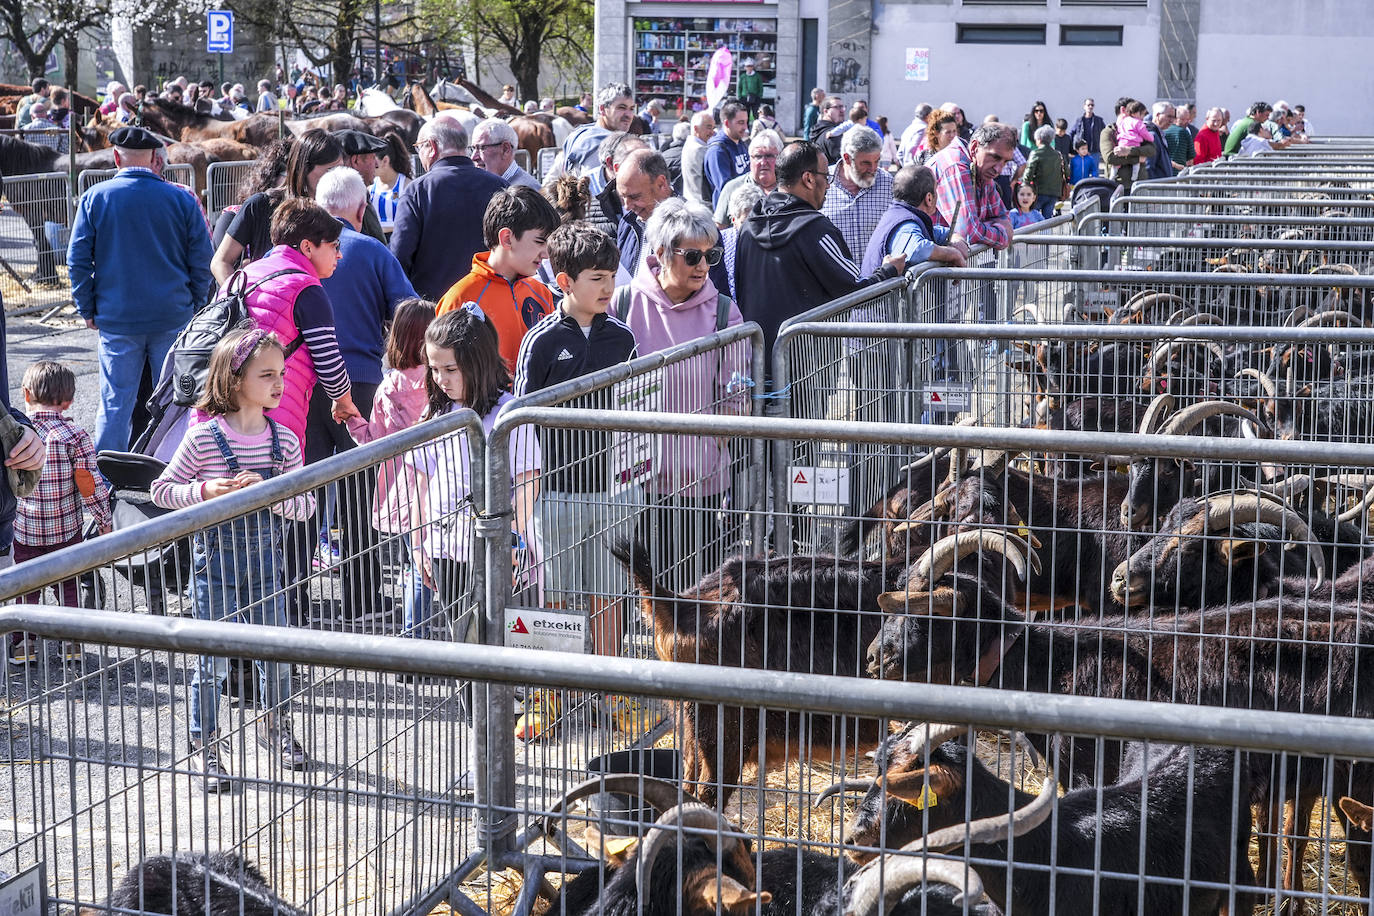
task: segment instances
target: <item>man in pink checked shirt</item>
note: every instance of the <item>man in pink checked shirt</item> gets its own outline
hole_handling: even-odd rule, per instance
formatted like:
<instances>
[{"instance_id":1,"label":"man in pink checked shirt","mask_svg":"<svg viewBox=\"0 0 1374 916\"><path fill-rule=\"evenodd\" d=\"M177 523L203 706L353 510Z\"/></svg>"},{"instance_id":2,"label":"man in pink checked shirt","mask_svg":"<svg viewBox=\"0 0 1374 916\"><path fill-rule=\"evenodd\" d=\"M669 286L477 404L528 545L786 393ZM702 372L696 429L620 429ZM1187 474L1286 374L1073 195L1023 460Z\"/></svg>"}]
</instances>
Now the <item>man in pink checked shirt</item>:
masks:
<instances>
[{"instance_id":1,"label":"man in pink checked shirt","mask_svg":"<svg viewBox=\"0 0 1374 916\"><path fill-rule=\"evenodd\" d=\"M996 177L1015 154L1016 135L1010 126L994 122L982 125L972 135L967 146L956 142L941 151L929 164L936 176L936 196L940 222L948 227L953 219L960 225L950 227L966 239L969 244L986 244L998 250L1006 249L1012 240L1012 230L1007 210L995 184Z\"/></svg>"}]
</instances>

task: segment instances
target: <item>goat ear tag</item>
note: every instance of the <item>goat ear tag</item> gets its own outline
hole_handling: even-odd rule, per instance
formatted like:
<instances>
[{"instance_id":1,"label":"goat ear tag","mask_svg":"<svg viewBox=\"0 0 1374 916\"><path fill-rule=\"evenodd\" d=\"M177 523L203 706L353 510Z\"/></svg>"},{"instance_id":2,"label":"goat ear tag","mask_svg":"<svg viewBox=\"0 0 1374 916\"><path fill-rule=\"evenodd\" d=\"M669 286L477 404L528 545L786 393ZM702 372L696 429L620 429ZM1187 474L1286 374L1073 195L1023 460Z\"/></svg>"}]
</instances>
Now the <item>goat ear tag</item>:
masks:
<instances>
[{"instance_id":1,"label":"goat ear tag","mask_svg":"<svg viewBox=\"0 0 1374 916\"><path fill-rule=\"evenodd\" d=\"M929 785L925 786L921 795L914 802L914 806L919 810L923 810L929 807L935 807L939 799Z\"/></svg>"}]
</instances>

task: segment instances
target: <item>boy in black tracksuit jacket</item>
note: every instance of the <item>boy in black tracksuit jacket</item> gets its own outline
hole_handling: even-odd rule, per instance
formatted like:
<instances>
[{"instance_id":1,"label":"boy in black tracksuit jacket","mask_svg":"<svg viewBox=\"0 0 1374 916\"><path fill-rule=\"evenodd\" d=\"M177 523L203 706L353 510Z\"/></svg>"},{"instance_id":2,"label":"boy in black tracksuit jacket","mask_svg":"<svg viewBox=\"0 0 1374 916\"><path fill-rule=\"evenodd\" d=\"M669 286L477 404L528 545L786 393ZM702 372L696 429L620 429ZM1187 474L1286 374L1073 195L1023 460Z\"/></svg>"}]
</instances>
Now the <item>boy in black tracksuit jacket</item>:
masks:
<instances>
[{"instance_id":1,"label":"boy in black tracksuit jacket","mask_svg":"<svg viewBox=\"0 0 1374 916\"><path fill-rule=\"evenodd\" d=\"M545 606L586 611L595 655L619 655L621 622L606 597L615 591L610 579L614 564L606 547L618 537L629 537L633 530L633 515L642 500L633 484L610 480L609 433L593 430L540 429L543 469L531 527L542 565ZM627 325L606 313L614 292L619 255L615 242L603 231L581 221L559 227L549 238L549 261L564 295L558 307L528 331L522 342L517 359L514 395L520 397L626 361L635 355L635 337ZM526 698L526 713L517 725L517 737L529 739L543 735L556 715L556 698L540 695L537 704ZM609 408L609 388L578 401L584 407Z\"/></svg>"},{"instance_id":2,"label":"boy in black tracksuit jacket","mask_svg":"<svg viewBox=\"0 0 1374 916\"><path fill-rule=\"evenodd\" d=\"M840 231L819 211L829 184L824 177L827 162L815 143L790 143L779 157L777 167L778 188L757 205L738 233L736 261L736 297L744 320L758 322L765 337L768 365L772 365L771 351L779 329L784 320L870 285L900 275L906 260L889 257L871 276L862 277Z\"/></svg>"}]
</instances>

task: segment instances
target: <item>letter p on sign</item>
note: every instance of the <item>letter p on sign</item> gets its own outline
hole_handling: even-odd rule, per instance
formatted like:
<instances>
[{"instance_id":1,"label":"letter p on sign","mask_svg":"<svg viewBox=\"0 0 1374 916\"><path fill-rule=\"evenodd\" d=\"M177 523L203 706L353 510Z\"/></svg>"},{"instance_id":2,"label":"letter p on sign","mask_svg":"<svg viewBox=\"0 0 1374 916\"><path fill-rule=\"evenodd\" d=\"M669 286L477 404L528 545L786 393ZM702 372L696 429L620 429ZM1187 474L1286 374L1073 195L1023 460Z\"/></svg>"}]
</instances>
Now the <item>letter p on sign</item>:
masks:
<instances>
[{"instance_id":1,"label":"letter p on sign","mask_svg":"<svg viewBox=\"0 0 1374 916\"><path fill-rule=\"evenodd\" d=\"M207 53L233 53L233 12L226 10L208 10L207 14Z\"/></svg>"}]
</instances>

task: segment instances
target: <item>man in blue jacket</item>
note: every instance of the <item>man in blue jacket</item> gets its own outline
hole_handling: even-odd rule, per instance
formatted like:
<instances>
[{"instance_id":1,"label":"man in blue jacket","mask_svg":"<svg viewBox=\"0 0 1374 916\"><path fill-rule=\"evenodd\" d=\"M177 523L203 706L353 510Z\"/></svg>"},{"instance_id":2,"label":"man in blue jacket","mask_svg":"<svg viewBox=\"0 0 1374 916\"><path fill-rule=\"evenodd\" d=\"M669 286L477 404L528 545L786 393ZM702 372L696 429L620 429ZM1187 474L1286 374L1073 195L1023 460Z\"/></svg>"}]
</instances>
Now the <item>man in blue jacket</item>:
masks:
<instances>
[{"instance_id":1,"label":"man in blue jacket","mask_svg":"<svg viewBox=\"0 0 1374 916\"><path fill-rule=\"evenodd\" d=\"M436 303L457 280L468 274L474 254L486 250L481 223L491 196L508 185L503 179L477 166L468 155L469 135L458 121L441 115L423 125L415 145L426 173L408 183L396 208L390 247L419 295Z\"/></svg>"},{"instance_id":2,"label":"man in blue jacket","mask_svg":"<svg viewBox=\"0 0 1374 916\"><path fill-rule=\"evenodd\" d=\"M95 443L97 450L128 450L134 404L145 365L156 379L177 336L208 297L213 280L208 266L213 253L204 214L191 194L163 180L154 169L154 159L162 155L162 141L141 127L126 127L110 134L118 174L83 194L76 209L67 258L74 302L89 328L97 329L101 403L97 412Z\"/></svg>"},{"instance_id":3,"label":"man in blue jacket","mask_svg":"<svg viewBox=\"0 0 1374 916\"><path fill-rule=\"evenodd\" d=\"M748 112L743 103L733 100L722 105L720 113L720 130L709 140L704 158L704 170L712 191L711 203L714 208L725 185L734 178L747 173L749 167L748 130Z\"/></svg>"},{"instance_id":4,"label":"man in blue jacket","mask_svg":"<svg viewBox=\"0 0 1374 916\"><path fill-rule=\"evenodd\" d=\"M333 306L339 350L348 372L355 404L364 417L370 417L377 389L382 381L386 328L400 302L416 294L395 256L381 243L362 231L365 214L372 211L363 177L351 167L334 168L319 179L315 195L316 203L345 224L340 237L340 260L333 275L320 281ZM347 558L341 567L341 616L348 624L381 620L389 609L389 600L379 592L384 579L376 533L370 521L376 483L374 473L357 474L348 486L338 487L334 520L340 531L340 553ZM303 452L303 462L309 465L355 446L346 426L333 420L330 398L318 387L310 402ZM310 551L318 541L319 512L306 522L308 535L296 549ZM309 557L298 554L296 559L304 569Z\"/></svg>"}]
</instances>

